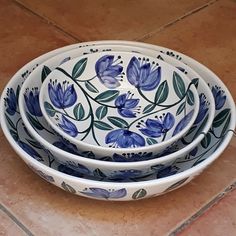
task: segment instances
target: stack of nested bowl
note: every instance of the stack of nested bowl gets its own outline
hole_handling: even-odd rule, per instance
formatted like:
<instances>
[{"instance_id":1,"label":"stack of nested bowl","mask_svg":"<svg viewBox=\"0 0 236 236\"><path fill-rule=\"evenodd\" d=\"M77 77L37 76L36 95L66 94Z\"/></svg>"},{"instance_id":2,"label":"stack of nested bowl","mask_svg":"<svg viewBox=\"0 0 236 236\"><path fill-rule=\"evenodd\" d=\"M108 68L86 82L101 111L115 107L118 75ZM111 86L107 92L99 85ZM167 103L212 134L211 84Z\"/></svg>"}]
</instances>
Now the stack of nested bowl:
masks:
<instances>
[{"instance_id":1,"label":"stack of nested bowl","mask_svg":"<svg viewBox=\"0 0 236 236\"><path fill-rule=\"evenodd\" d=\"M97 41L77 44L61 48L40 56L27 64L16 73L6 87L1 97L1 126L7 138L20 157L41 177L71 193L103 200L129 200L155 196L165 193L186 184L219 157L232 138L235 126L235 106L229 91L218 77L203 65L187 56L169 49L144 43L121 41Z\"/></svg>"}]
</instances>

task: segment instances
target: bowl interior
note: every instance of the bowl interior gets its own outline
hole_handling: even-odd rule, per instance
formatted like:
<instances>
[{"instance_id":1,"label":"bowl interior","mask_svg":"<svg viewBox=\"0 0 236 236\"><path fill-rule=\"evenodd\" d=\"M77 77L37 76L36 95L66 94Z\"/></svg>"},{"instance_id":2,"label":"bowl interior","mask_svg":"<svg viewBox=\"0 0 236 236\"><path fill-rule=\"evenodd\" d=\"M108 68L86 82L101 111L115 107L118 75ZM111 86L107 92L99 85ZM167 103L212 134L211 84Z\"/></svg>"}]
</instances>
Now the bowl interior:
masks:
<instances>
[{"instance_id":1,"label":"bowl interior","mask_svg":"<svg viewBox=\"0 0 236 236\"><path fill-rule=\"evenodd\" d=\"M62 64L50 73L44 81L40 93L40 105L43 113L49 124L60 134L71 141L79 145L81 141L91 145L113 148L128 148L141 147L155 144L159 144L170 139L176 141L175 136L179 137L186 133L193 123L198 113L199 105L199 99L196 89L187 76L176 68L158 59L143 55L138 53L122 52L102 52L79 57Z\"/></svg>"},{"instance_id":2,"label":"bowl interior","mask_svg":"<svg viewBox=\"0 0 236 236\"><path fill-rule=\"evenodd\" d=\"M173 65L186 74L190 79L195 80L200 76L190 68L178 60L175 60L165 54L143 48L134 47L122 45L93 45L75 49L61 54L56 57L44 62L44 64L39 66L27 79L24 83L19 98L20 112L21 112L24 123L32 135L43 145L53 151L58 159L65 164L70 160L75 163L90 166L105 167L112 169L127 168L125 169L133 168L134 165L133 160L137 165L140 160L144 161L155 158L153 163L146 163L148 166L166 162L176 158L181 155L185 155L189 152L202 140L204 136L201 132L207 132L211 125L214 115L215 108L214 99L209 88L202 78L197 81L197 88L200 99L200 108L199 113L190 132L188 132L184 139L179 140L174 146L159 155L153 155L151 151L140 155L109 155L105 152L99 160L114 161L118 161L110 166L107 162L84 159L83 156L90 158L97 158L91 150L89 151L82 152L74 145L65 140L55 133L48 125L42 114L40 107L39 108L38 94L46 75L63 62L76 57L79 55L87 54L91 51L109 51L116 50L139 51L163 60ZM30 106L33 101L35 106ZM27 102L31 98L32 102ZM130 163L121 163L129 161Z\"/></svg>"}]
</instances>

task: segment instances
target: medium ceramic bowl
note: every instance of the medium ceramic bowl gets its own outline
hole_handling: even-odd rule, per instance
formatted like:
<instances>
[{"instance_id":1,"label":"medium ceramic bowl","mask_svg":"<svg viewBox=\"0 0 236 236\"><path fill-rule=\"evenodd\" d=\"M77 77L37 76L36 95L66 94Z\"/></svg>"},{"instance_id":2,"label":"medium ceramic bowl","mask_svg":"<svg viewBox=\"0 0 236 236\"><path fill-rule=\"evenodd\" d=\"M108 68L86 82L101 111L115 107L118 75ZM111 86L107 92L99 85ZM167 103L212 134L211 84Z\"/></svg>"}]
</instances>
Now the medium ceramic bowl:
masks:
<instances>
[{"instance_id":1,"label":"medium ceramic bowl","mask_svg":"<svg viewBox=\"0 0 236 236\"><path fill-rule=\"evenodd\" d=\"M19 106L23 121L32 136L54 156L58 161L67 166L76 170L80 169L84 169L87 174L96 176L99 174L105 176L109 179L113 179L116 173L125 172L134 173L135 178L139 178L153 172L155 173L158 165L163 169L167 168L177 159L183 157L193 156L197 153L195 147L203 140L204 136L211 126L214 117L215 105L213 96L209 87L199 75L189 67L183 63L157 51L133 46L117 45L98 45L83 47L79 47L74 44L75 49L62 53L57 56L57 61L53 57L37 67L25 81L21 89L19 99ZM145 153L137 155L128 156L118 155L109 156L105 155L102 159L108 161L92 160L95 156L90 152L81 153L91 158L84 158L76 147L55 134L47 125L47 123L43 117L38 105L38 92L42 84L42 80L44 79L45 71L49 72L58 66L61 62L87 53L91 51L98 51L96 50L104 51L102 50L110 51L114 50L141 51L145 54L160 58L165 61L182 70L191 80L196 81L197 89L200 99L200 111L190 132L182 139L178 141L174 147L162 154L165 156L155 156L154 160L149 160L154 157L153 153ZM30 103L26 102L31 98L34 102L34 111ZM27 120L32 116L34 119ZM114 160L117 162L107 162ZM141 162L137 160L147 160ZM27 113L31 115L26 116ZM128 161L128 163L122 163Z\"/></svg>"},{"instance_id":2,"label":"medium ceramic bowl","mask_svg":"<svg viewBox=\"0 0 236 236\"><path fill-rule=\"evenodd\" d=\"M82 151L92 151L98 159L104 156L104 152L111 156L115 153L119 155L128 153L151 152L159 153L182 137L190 128L198 115L199 105L199 98L195 86L184 73L163 61L139 53L123 52L105 52L90 54L70 60L64 63L51 72L44 81L40 91L40 105L43 115L54 130L74 144Z\"/></svg>"},{"instance_id":3,"label":"medium ceramic bowl","mask_svg":"<svg viewBox=\"0 0 236 236\"><path fill-rule=\"evenodd\" d=\"M75 45L56 50L37 58L26 65L15 74L4 90L1 98L0 115L1 126L6 137L14 149L32 170L45 180L69 192L83 196L90 197L101 200L130 200L147 198L163 194L179 187L187 183L199 174L215 160L216 160L228 145L232 137L236 122L235 117L235 105L231 96L227 89L217 76L203 65L184 55L171 50L146 44L134 43L136 45L140 45L155 50L160 50L164 53L167 53L175 57L181 58L181 60L189 65L203 77L212 89L214 95L216 99L216 115L212 124L210 131L206 136L209 141L207 147L199 144L197 147L196 155L190 158L181 158L178 160L179 166L177 170L173 170L176 164L163 171L158 172L155 177L143 178L146 181L141 181L126 183L122 183L118 181L108 182L87 179L82 177L74 177L79 175L79 172L74 172L70 169L70 174L61 173L61 171L69 173L69 170L57 163L54 158L48 151L43 149L33 137L28 132L23 123L19 111L18 102L18 96L21 86L30 71L49 58L57 54L70 49ZM81 171L80 176L84 176Z\"/></svg>"}]
</instances>

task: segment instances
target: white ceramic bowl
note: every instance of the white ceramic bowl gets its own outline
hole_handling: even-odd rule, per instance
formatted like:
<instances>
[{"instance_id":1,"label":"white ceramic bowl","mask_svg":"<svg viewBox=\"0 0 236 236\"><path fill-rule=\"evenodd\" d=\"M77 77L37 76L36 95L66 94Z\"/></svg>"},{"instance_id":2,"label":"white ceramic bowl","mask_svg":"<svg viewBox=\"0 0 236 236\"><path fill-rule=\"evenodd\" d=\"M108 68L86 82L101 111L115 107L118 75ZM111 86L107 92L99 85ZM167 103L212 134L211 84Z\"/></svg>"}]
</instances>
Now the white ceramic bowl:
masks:
<instances>
[{"instance_id":1,"label":"white ceramic bowl","mask_svg":"<svg viewBox=\"0 0 236 236\"><path fill-rule=\"evenodd\" d=\"M40 91L40 105L43 115L53 129L84 152L92 151L98 159L104 156L104 152L109 156L118 155L145 152L159 153L182 137L190 128L198 115L199 105L199 98L195 87L184 73L163 61L139 53L123 52L116 52L99 52L79 57L62 64L50 73L44 81ZM34 106L34 100L30 106ZM34 77L34 71L31 76Z\"/></svg>"},{"instance_id":2,"label":"white ceramic bowl","mask_svg":"<svg viewBox=\"0 0 236 236\"><path fill-rule=\"evenodd\" d=\"M184 55L171 50L155 46L145 44L135 43L135 45L145 46L155 50L160 50L171 55L181 57L181 60L187 63L203 77L208 79L206 80L214 90L219 88L221 92L216 94L218 103L216 105L217 112L212 127L214 131L210 130L216 135L212 135L209 145L205 149L199 145L197 153L198 156L189 161L182 159L183 164L179 171L182 173L175 174L171 173L170 176L152 180L127 183L95 181L76 177L65 174L57 170L57 166L52 156L46 151L37 146L38 144L26 130L21 119L17 103L17 95L24 80L26 75L25 71L32 71L36 66L52 56L63 51L71 49L74 45L56 50L37 58L26 65L15 74L12 79L7 85L2 95L1 100L0 112L1 124L4 134L12 146L19 155L36 173L49 182L65 190L82 196L91 197L102 200L130 200L156 196L167 192L177 188L185 184L199 174L216 159L217 159L231 140L235 126L235 105L231 96L227 89L217 76L203 65ZM222 118L223 114L225 119L218 119ZM222 99L219 100L220 95Z\"/></svg>"},{"instance_id":3,"label":"white ceramic bowl","mask_svg":"<svg viewBox=\"0 0 236 236\"><path fill-rule=\"evenodd\" d=\"M58 161L74 169L84 167L90 175L96 175L100 173L111 179L115 177L117 172L134 170L135 174L135 177L140 177L145 176L149 173L156 173L156 166L162 167L162 169L171 165L178 158L186 157L197 153L193 149L201 142L204 137L204 133L208 131L214 118L215 108L214 98L208 86L198 74L186 65L181 62L154 50L150 50L133 46L117 45L100 45L96 45L78 48L74 45L75 49L62 53L57 56L57 61L53 58L46 61L33 71L35 76L29 76L25 81L22 87L19 98L19 105L24 123L31 134L40 144L47 148ZM182 70L190 79L195 80L199 78L197 87L201 102L200 112L196 120L192 129L192 132L184 137L184 142L180 139L172 149L165 153L165 156L158 156L152 160L148 160L148 159L152 158L153 153L148 153L141 155L135 155L128 159L124 156L117 155L113 156L117 162L114 163L106 161L96 160L92 160L93 155L91 152L87 153L81 153L91 158L85 158L79 155L79 150L73 145L69 144L56 135L50 127L47 127L47 123L42 116L35 116L38 119L33 120L31 125L25 113L32 113L32 112L24 97L26 94L28 98L31 92L35 93L35 99L38 95L37 91L39 91L42 84L41 79L42 72L48 71L57 67L65 58L69 59L90 51L95 51L98 50L127 50L138 51L140 50L148 55L161 58L169 63ZM104 160L113 160L109 156L105 156ZM136 162L123 163L125 161L133 161L133 158ZM139 162L140 158L148 161ZM33 113L36 115L38 110L37 108ZM35 103L35 108L40 107Z\"/></svg>"}]
</instances>

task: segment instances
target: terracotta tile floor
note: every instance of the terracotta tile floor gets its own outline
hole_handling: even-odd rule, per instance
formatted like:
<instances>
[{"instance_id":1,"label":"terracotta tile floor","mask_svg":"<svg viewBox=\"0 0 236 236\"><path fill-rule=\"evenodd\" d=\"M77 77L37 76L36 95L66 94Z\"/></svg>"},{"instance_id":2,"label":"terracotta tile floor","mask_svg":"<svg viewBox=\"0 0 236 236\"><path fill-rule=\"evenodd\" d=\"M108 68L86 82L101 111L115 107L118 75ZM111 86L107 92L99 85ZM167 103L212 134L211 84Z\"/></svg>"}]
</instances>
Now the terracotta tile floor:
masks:
<instances>
[{"instance_id":1,"label":"terracotta tile floor","mask_svg":"<svg viewBox=\"0 0 236 236\"><path fill-rule=\"evenodd\" d=\"M152 1L101 1L68 1L50 0L46 1L32 0L0 0L0 49L1 53L0 86L0 92L12 75L24 64L35 57L52 49L82 40L115 39L137 39L169 47L185 53L199 60L217 73L228 86L236 100L236 13L236 2L232 0L206 1L208 0ZM0 182L0 235L111 235L156 235L236 235L236 171L236 137L218 160L196 179L184 187L163 196L141 201L120 203L106 202L99 202L69 194L45 182L30 171L10 147L0 130L0 159L1 163Z\"/></svg>"}]
</instances>

